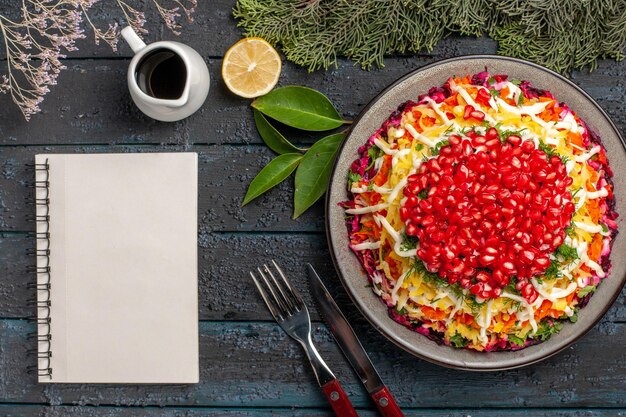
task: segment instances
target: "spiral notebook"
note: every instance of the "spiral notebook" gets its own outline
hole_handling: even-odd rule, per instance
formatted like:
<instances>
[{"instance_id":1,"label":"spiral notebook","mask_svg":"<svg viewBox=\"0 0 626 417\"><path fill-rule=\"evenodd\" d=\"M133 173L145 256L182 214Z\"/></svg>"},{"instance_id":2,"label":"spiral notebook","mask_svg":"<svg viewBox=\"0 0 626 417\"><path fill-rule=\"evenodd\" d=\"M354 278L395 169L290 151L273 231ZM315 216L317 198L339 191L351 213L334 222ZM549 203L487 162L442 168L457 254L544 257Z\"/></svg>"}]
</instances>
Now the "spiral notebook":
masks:
<instances>
[{"instance_id":1,"label":"spiral notebook","mask_svg":"<svg viewBox=\"0 0 626 417\"><path fill-rule=\"evenodd\" d=\"M197 281L197 155L193 153L153 153L149 154L59 154L35 155L36 222L38 362L39 381L46 383L196 383L199 379Z\"/></svg>"}]
</instances>

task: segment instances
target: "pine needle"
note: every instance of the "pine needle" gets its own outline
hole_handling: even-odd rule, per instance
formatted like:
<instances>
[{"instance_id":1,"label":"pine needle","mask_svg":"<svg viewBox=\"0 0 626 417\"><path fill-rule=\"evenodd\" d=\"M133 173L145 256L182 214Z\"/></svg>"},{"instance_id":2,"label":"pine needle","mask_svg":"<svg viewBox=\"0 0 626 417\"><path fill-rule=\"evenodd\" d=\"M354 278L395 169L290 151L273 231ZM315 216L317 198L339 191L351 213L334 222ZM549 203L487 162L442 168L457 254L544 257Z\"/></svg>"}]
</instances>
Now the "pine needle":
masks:
<instances>
[{"instance_id":1,"label":"pine needle","mask_svg":"<svg viewBox=\"0 0 626 417\"><path fill-rule=\"evenodd\" d=\"M626 0L461 0L457 2L446 0L238 0L232 12L247 36L260 36L275 45L281 45L286 58L312 71L337 65L337 57L347 57L365 69L384 66L384 57L394 54L430 52L443 37L454 34L478 37L487 34L498 42L498 54L528 59L564 74L586 68L593 70L601 58L624 59L626 48Z\"/></svg>"}]
</instances>

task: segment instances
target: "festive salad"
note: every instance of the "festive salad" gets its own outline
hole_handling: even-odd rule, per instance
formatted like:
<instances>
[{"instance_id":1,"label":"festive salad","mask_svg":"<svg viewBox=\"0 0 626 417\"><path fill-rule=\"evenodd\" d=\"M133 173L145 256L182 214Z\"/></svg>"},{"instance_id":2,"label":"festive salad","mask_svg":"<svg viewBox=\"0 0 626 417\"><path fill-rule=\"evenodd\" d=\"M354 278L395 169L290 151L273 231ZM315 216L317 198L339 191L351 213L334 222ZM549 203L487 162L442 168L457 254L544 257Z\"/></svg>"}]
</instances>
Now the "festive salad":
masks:
<instances>
[{"instance_id":1,"label":"festive salad","mask_svg":"<svg viewBox=\"0 0 626 417\"><path fill-rule=\"evenodd\" d=\"M612 267L609 257L617 228L611 169L599 137L564 103L559 102L550 92L533 87L528 81L509 80L507 76L484 72L471 76L450 78L443 86L433 88L416 102L406 101L359 150L359 156L351 166L348 181L350 199L343 203L351 247L366 270L372 289L388 307L390 316L401 324L445 345L482 351L515 350L546 340L568 321L576 322L577 315Z\"/></svg>"}]
</instances>

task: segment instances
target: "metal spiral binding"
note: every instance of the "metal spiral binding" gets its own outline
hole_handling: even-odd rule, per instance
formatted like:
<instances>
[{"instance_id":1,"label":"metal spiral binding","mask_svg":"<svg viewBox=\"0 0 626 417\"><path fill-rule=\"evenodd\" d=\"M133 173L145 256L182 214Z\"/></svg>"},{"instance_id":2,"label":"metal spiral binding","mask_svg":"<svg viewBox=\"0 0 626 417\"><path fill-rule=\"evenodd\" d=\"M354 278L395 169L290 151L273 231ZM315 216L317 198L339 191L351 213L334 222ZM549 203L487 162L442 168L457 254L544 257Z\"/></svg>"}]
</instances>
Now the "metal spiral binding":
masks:
<instances>
[{"instance_id":1,"label":"metal spiral binding","mask_svg":"<svg viewBox=\"0 0 626 417\"><path fill-rule=\"evenodd\" d=\"M34 184L36 213L34 218L37 230L35 237L37 243L34 249L29 251L30 255L36 256L36 266L32 269L36 276L36 283L27 286L37 291L37 297L35 302L37 313L35 320L37 327L37 373L39 377L52 377L51 359L52 355L51 314L51 300L50 295L51 283L49 222L50 218L49 179L49 166L47 158L45 163L34 163L35 179ZM45 179L39 180L40 173L45 173Z\"/></svg>"}]
</instances>

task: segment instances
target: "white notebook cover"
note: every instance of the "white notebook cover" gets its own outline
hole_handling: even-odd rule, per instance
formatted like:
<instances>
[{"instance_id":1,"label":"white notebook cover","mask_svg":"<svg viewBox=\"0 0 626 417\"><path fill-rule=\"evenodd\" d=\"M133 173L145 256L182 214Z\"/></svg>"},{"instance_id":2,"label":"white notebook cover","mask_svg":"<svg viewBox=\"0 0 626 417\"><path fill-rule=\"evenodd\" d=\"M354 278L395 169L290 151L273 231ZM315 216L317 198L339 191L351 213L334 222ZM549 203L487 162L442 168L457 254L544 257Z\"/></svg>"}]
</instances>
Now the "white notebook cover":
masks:
<instances>
[{"instance_id":1,"label":"white notebook cover","mask_svg":"<svg viewBox=\"0 0 626 417\"><path fill-rule=\"evenodd\" d=\"M152 153L148 154L59 154L35 155L38 169L48 163L48 170L36 169L38 199L49 197L49 205L37 204L39 217L49 210L49 220L37 219L37 246L38 284L50 283L50 290L38 288L39 381L57 383L197 383L199 379L197 266L197 153ZM43 257L44 251L49 245L49 255ZM51 272L44 272L48 261ZM50 239L44 238L48 226ZM50 324L44 324L49 312ZM49 295L50 307L44 305Z\"/></svg>"}]
</instances>

